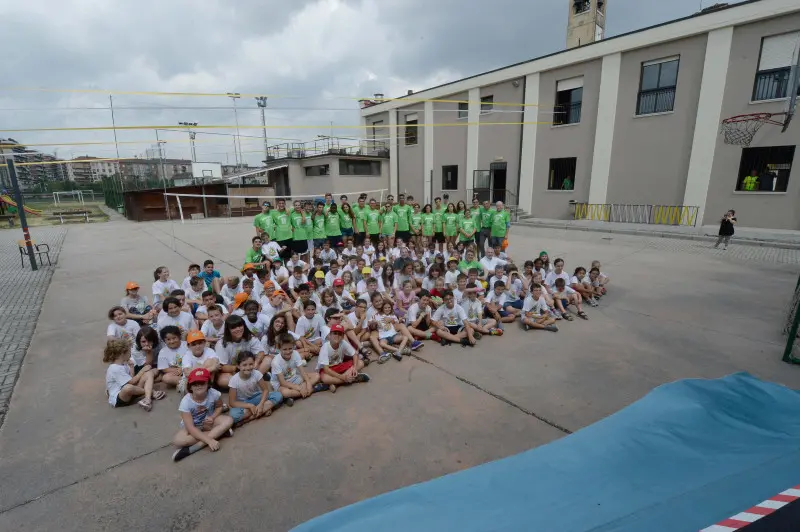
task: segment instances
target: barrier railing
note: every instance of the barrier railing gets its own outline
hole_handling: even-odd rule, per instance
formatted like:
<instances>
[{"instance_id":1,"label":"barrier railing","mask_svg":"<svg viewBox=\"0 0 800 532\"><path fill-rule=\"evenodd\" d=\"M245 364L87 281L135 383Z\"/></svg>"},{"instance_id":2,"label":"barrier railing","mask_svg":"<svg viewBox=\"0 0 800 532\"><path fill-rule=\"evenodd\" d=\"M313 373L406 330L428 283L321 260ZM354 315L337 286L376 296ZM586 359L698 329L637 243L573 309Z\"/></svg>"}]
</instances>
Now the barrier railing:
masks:
<instances>
[{"instance_id":1,"label":"barrier railing","mask_svg":"<svg viewBox=\"0 0 800 532\"><path fill-rule=\"evenodd\" d=\"M575 203L574 219L623 223L634 223L656 225L696 226L699 207L695 206L669 205L647 205Z\"/></svg>"}]
</instances>

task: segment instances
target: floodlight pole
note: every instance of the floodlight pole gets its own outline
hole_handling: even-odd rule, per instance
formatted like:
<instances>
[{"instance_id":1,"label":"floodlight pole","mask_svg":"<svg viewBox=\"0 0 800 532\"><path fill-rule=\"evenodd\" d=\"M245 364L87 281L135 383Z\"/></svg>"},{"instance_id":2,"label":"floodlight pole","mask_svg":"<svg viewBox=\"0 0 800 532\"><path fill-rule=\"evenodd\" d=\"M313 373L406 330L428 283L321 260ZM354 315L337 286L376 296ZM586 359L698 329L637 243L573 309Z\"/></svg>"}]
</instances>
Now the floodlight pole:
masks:
<instances>
[{"instance_id":1,"label":"floodlight pole","mask_svg":"<svg viewBox=\"0 0 800 532\"><path fill-rule=\"evenodd\" d=\"M268 97L264 96L255 97L258 106L260 110L263 133L264 145L264 154L265 158L264 163L266 164L269 157L268 152L268 144L266 124L265 117L265 109L267 106L268 101Z\"/></svg>"},{"instance_id":2,"label":"floodlight pole","mask_svg":"<svg viewBox=\"0 0 800 532\"><path fill-rule=\"evenodd\" d=\"M20 219L20 224L23 231L23 235L32 270L36 271L38 268L32 241L30 235L23 203L23 197L18 183L16 171L14 164L13 157L8 157L6 162L9 175Z\"/></svg>"}]
</instances>

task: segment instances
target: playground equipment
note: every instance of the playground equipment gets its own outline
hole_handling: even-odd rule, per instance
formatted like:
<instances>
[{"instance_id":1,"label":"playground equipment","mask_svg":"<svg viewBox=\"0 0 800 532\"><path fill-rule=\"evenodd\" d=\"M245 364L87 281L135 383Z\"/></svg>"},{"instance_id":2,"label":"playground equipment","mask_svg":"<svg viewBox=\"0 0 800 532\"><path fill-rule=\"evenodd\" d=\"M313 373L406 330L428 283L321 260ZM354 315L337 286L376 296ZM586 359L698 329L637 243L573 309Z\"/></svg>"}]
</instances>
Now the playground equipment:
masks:
<instances>
[{"instance_id":1,"label":"playground equipment","mask_svg":"<svg viewBox=\"0 0 800 532\"><path fill-rule=\"evenodd\" d=\"M17 203L8 195L0 195L0 202L4 203L12 207L17 207ZM43 213L43 211L38 209L33 209L29 207L25 206L24 208L25 212L37 216L41 216Z\"/></svg>"}]
</instances>

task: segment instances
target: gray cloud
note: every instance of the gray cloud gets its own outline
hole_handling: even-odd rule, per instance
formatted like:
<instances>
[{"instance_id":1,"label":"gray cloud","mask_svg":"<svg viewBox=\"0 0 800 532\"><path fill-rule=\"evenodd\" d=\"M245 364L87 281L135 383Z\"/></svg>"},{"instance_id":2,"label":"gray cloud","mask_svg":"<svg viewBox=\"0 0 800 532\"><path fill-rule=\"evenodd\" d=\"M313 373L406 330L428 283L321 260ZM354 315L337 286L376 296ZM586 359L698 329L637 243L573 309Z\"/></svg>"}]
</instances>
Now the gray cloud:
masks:
<instances>
[{"instance_id":1,"label":"gray cloud","mask_svg":"<svg viewBox=\"0 0 800 532\"><path fill-rule=\"evenodd\" d=\"M0 40L4 55L4 87L87 88L152 91L265 93L272 95L267 120L271 126L326 125L333 120L335 134L358 136L358 130L343 127L359 124L356 99L379 91L393 96L553 52L564 47L568 2L559 0L498 0L485 4L450 0L249 0L160 1L28 0L25 9L11 9L10 0L0 0L7 8ZM0 123L6 128L110 126L109 110L54 109L58 107L107 107L107 94L0 91ZM164 109L177 106L230 106L228 98L162 97L143 95L115 95L117 125L175 124L183 120L231 126L234 122L232 110ZM698 0L610 0L608 10L609 36L691 14L699 8ZM111 141L114 135L107 131L0 133L28 143ZM201 160L233 160L231 138L200 136L205 142L197 144ZM94 146L61 146L59 156L81 155L114 156L114 145ZM311 138L329 128L272 128L270 138ZM259 139L243 141L247 161L255 165L261 158ZM119 141L155 140L153 131L119 131ZM244 109L238 114L242 125L260 124L258 110ZM188 143L169 145L168 155L189 157ZM121 144L122 156L143 153L147 145ZM185 142L185 133L160 132L160 138ZM153 109L123 110L124 106L157 107ZM260 129L246 129L241 133L260 136ZM11 112L8 108L33 108L38 110ZM242 100L242 106L254 107L254 102Z\"/></svg>"}]
</instances>

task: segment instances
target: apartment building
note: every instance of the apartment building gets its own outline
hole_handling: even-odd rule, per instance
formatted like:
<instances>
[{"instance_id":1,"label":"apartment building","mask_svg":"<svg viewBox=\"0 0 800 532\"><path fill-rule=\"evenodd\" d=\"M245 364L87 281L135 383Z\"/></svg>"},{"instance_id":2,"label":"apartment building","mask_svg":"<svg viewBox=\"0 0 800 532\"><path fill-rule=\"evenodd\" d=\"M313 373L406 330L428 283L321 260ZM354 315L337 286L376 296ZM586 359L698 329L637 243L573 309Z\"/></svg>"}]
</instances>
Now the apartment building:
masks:
<instances>
[{"instance_id":1,"label":"apartment building","mask_svg":"<svg viewBox=\"0 0 800 532\"><path fill-rule=\"evenodd\" d=\"M446 193L452 201L479 196L515 204L539 218L572 219L575 202L591 204L689 206L697 208L696 225L715 223L727 209L735 209L741 226L800 230L800 171L793 161L800 134L800 121L794 120L785 133L775 125L765 124L748 148L725 144L719 133L722 118L756 112L781 113L787 101L789 71L800 35L800 4L795 0L755 0L732 5L718 5L692 16L584 45L390 100L365 102L361 111L362 124L370 137L388 139L390 188L395 192L407 192L427 201ZM743 180L753 169L760 173L759 186L754 190L744 190Z\"/></svg>"}]
</instances>

